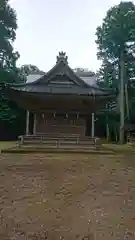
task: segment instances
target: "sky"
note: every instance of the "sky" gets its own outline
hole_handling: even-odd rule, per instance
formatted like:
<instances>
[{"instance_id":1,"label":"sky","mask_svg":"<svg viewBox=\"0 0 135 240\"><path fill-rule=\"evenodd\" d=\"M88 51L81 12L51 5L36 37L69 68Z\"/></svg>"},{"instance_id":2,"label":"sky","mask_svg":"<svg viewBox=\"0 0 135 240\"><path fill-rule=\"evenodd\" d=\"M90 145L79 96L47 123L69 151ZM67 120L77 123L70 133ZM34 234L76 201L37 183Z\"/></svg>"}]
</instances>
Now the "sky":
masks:
<instances>
[{"instance_id":1,"label":"sky","mask_svg":"<svg viewBox=\"0 0 135 240\"><path fill-rule=\"evenodd\" d=\"M59 51L63 51L67 53L69 65L73 68L81 67L83 68L87 68L93 71L99 70L100 62L96 58L97 48L95 43L96 35L95 37L96 27L102 24L102 20L105 16L108 9L115 4L119 4L120 0L37 0L10 0L10 5L16 10L18 22L17 20L18 26L16 40L14 44L15 50L19 51L20 55L20 59L18 61L18 65L31 64L38 66L40 70L47 71L51 69L56 64L56 57Z\"/></svg>"}]
</instances>

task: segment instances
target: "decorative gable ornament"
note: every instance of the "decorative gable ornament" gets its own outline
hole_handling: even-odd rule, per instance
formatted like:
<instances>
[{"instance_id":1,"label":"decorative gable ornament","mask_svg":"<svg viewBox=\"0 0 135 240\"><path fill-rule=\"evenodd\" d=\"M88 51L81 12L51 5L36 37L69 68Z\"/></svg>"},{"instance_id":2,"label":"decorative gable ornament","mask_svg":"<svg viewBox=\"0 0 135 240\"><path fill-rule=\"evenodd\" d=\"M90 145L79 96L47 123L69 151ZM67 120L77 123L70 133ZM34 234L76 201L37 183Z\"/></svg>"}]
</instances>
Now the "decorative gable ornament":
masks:
<instances>
[{"instance_id":1,"label":"decorative gable ornament","mask_svg":"<svg viewBox=\"0 0 135 240\"><path fill-rule=\"evenodd\" d=\"M61 62L59 61L63 61L67 64L68 64L68 60L67 62L68 58L66 55L66 52L61 51L61 53L60 51L58 57L57 55L57 59L56 63Z\"/></svg>"}]
</instances>

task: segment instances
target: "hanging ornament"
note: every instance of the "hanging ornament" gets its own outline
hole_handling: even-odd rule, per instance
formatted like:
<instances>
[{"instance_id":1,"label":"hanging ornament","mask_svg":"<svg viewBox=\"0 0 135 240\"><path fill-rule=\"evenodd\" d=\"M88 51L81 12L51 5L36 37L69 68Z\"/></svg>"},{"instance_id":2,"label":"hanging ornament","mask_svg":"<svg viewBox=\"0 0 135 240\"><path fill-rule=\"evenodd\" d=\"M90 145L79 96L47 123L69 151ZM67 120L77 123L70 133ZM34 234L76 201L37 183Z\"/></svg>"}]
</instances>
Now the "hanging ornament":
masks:
<instances>
[{"instance_id":1,"label":"hanging ornament","mask_svg":"<svg viewBox=\"0 0 135 240\"><path fill-rule=\"evenodd\" d=\"M44 121L44 114L42 112L42 118Z\"/></svg>"}]
</instances>

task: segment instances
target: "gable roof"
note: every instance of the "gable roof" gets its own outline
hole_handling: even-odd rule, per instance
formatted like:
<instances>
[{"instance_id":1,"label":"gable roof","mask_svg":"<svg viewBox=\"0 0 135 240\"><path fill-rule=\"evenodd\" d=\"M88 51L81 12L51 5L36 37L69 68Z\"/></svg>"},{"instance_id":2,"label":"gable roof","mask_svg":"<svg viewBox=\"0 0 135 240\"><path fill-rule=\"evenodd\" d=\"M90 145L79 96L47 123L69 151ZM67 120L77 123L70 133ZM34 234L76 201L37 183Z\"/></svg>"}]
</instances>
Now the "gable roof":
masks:
<instances>
[{"instance_id":1,"label":"gable roof","mask_svg":"<svg viewBox=\"0 0 135 240\"><path fill-rule=\"evenodd\" d=\"M63 52L59 52L59 54L57 57L57 61L53 68L48 71L47 73L43 74L38 74L40 73L28 75L25 84L31 84L29 83L36 84L46 84L53 78L57 75L66 76L73 80L76 84L76 85L81 86L87 87L92 86L96 86L94 87L99 88L99 86L95 83L97 82L96 75L93 73L89 71L77 71L70 68L67 61L67 57L65 53Z\"/></svg>"},{"instance_id":2,"label":"gable roof","mask_svg":"<svg viewBox=\"0 0 135 240\"><path fill-rule=\"evenodd\" d=\"M35 84L47 84L50 80L56 76L66 76L73 81L76 85L84 87L88 87L89 85L85 81L75 74L75 73L69 66L67 60L67 58L64 52L60 52L58 58L57 56L57 61L53 68L48 71L45 75L40 77L40 78L33 82Z\"/></svg>"},{"instance_id":3,"label":"gable roof","mask_svg":"<svg viewBox=\"0 0 135 240\"><path fill-rule=\"evenodd\" d=\"M94 86L98 88L99 88L99 85L97 83L97 79L96 75L91 75L89 74L81 76L83 75L79 73L76 74L76 72L74 73L86 83L90 86ZM35 81L40 79L44 77L44 74L31 74L30 76L29 74L26 78L26 83L30 83L35 82Z\"/></svg>"},{"instance_id":4,"label":"gable roof","mask_svg":"<svg viewBox=\"0 0 135 240\"><path fill-rule=\"evenodd\" d=\"M96 79L95 76L88 76L88 74L77 74L69 67L66 54L64 52L60 52L58 56L57 57L57 61L54 67L46 73L44 75L40 74L36 74L28 76L27 78L27 82L22 84L18 84L9 86L7 87L10 88L14 91L18 91L34 93L57 94L76 94L93 95L104 96L113 95L112 91L105 89L100 88L96 83ZM92 85L91 83L90 85L91 77L93 82Z\"/></svg>"}]
</instances>

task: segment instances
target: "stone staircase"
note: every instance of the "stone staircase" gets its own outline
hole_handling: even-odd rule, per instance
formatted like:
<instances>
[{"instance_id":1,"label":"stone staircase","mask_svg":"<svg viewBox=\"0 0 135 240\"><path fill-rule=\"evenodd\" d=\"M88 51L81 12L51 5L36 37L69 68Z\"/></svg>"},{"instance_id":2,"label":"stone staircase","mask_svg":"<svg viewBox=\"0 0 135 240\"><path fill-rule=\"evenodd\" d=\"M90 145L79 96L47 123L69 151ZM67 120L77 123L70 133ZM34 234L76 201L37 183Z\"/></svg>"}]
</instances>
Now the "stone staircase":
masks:
<instances>
[{"instance_id":1,"label":"stone staircase","mask_svg":"<svg viewBox=\"0 0 135 240\"><path fill-rule=\"evenodd\" d=\"M21 136L20 135L19 140L17 145L7 149L2 149L1 152L4 153L18 153L22 154L27 153L25 154L32 153L55 154L97 154L102 155L100 154L107 155L114 154L112 150L109 150L103 147L100 139L92 138L88 136L71 135L59 134L37 134L35 135L27 135Z\"/></svg>"}]
</instances>

